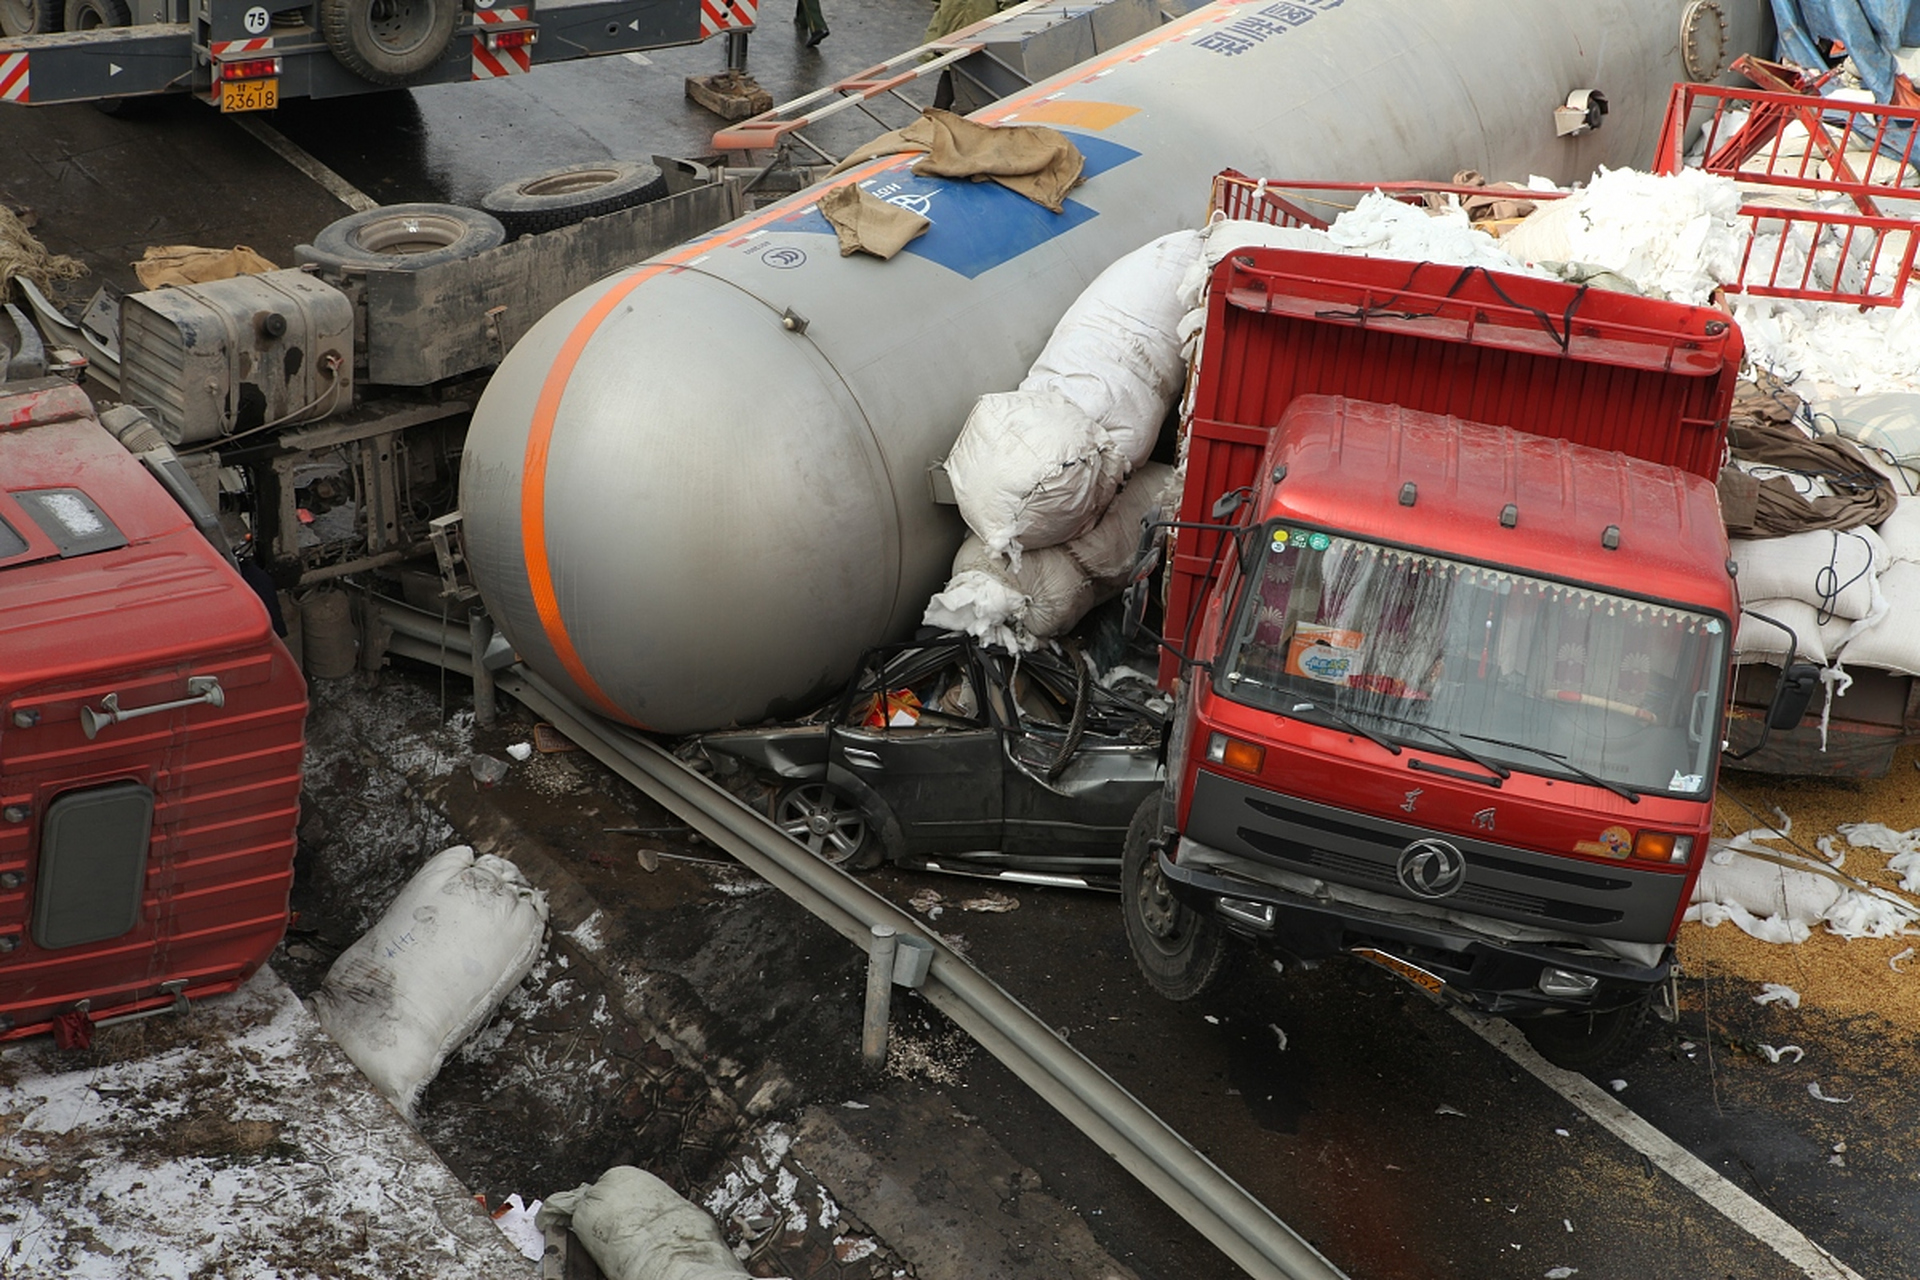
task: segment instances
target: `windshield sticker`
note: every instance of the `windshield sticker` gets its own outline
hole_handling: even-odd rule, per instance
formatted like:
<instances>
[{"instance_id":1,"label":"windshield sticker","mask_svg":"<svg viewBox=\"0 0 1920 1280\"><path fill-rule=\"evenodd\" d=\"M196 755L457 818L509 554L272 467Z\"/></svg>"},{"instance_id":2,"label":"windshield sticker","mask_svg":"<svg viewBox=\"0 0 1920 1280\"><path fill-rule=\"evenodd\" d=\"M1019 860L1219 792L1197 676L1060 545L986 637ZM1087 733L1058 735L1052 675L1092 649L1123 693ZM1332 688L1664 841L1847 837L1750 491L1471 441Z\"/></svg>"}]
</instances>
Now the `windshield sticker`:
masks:
<instances>
[{"instance_id":1,"label":"windshield sticker","mask_svg":"<svg viewBox=\"0 0 1920 1280\"><path fill-rule=\"evenodd\" d=\"M1702 789L1704 780L1703 775L1695 774L1684 774L1676 770L1669 784L1669 790L1678 792L1695 793Z\"/></svg>"},{"instance_id":2,"label":"windshield sticker","mask_svg":"<svg viewBox=\"0 0 1920 1280\"><path fill-rule=\"evenodd\" d=\"M1283 552L1288 549L1289 541L1289 536L1286 530L1277 529L1272 532L1271 548L1274 553Z\"/></svg>"},{"instance_id":3,"label":"windshield sticker","mask_svg":"<svg viewBox=\"0 0 1920 1280\"><path fill-rule=\"evenodd\" d=\"M1312 551L1325 551L1330 544L1330 539L1327 534L1315 532L1308 536L1307 543Z\"/></svg>"},{"instance_id":4,"label":"windshield sticker","mask_svg":"<svg viewBox=\"0 0 1920 1280\"><path fill-rule=\"evenodd\" d=\"M1601 856L1617 859L1625 859L1630 856L1633 844L1632 834L1625 827L1613 826L1604 830L1596 841L1579 841L1573 845L1574 852L1594 856Z\"/></svg>"}]
</instances>

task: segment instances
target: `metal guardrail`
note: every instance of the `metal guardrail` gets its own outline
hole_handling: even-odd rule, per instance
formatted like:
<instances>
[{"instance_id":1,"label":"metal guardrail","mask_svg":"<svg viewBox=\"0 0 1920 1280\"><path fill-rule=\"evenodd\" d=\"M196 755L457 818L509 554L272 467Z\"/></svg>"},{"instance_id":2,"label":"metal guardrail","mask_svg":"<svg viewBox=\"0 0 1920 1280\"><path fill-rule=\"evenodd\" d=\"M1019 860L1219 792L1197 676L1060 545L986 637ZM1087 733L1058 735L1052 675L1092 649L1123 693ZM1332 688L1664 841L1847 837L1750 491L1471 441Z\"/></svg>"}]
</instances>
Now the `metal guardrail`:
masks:
<instances>
[{"instance_id":1,"label":"metal guardrail","mask_svg":"<svg viewBox=\"0 0 1920 1280\"><path fill-rule=\"evenodd\" d=\"M864 951L876 926L889 926L900 935L923 938L933 953L922 994L1255 1280L1344 1280L1344 1275L1275 1215L999 986L893 904L798 846L763 817L644 737L588 714L536 675L517 665L498 674L495 685L550 722L614 772L683 819L704 839L737 859ZM449 658L465 647L449 628ZM415 656L429 656L439 647L418 641Z\"/></svg>"}]
</instances>

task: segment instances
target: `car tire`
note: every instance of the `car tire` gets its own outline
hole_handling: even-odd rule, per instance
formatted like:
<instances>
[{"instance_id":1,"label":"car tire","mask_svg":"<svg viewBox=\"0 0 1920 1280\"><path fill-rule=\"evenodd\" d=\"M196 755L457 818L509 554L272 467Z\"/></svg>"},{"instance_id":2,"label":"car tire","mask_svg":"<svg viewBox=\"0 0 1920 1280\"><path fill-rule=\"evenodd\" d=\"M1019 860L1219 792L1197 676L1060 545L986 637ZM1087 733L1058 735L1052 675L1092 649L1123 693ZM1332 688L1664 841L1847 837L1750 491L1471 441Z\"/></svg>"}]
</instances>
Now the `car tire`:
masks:
<instances>
[{"instance_id":1,"label":"car tire","mask_svg":"<svg viewBox=\"0 0 1920 1280\"><path fill-rule=\"evenodd\" d=\"M1583 1072L1613 1070L1627 1065L1645 1048L1648 1038L1653 997L1651 993L1629 1004L1599 1013L1561 1013L1514 1020L1535 1050L1550 1063L1570 1071Z\"/></svg>"},{"instance_id":2,"label":"car tire","mask_svg":"<svg viewBox=\"0 0 1920 1280\"><path fill-rule=\"evenodd\" d=\"M64 31L76 32L132 25L131 9L125 0L66 0L64 8Z\"/></svg>"},{"instance_id":3,"label":"car tire","mask_svg":"<svg viewBox=\"0 0 1920 1280\"><path fill-rule=\"evenodd\" d=\"M62 0L0 0L0 36L13 37L53 33L62 30Z\"/></svg>"},{"instance_id":4,"label":"car tire","mask_svg":"<svg viewBox=\"0 0 1920 1280\"><path fill-rule=\"evenodd\" d=\"M426 203L385 206L340 218L318 232L312 245L298 246L299 260L332 269L373 269L411 271L468 258L505 243L506 232L497 219L483 212L454 205Z\"/></svg>"},{"instance_id":5,"label":"car tire","mask_svg":"<svg viewBox=\"0 0 1920 1280\"><path fill-rule=\"evenodd\" d=\"M1129 827L1123 853L1121 882L1124 929L1135 961L1151 988L1167 999L1187 1002L1214 988L1226 973L1233 943L1224 927L1172 897L1151 844L1158 832L1162 800L1157 794L1142 801Z\"/></svg>"},{"instance_id":6,"label":"car tire","mask_svg":"<svg viewBox=\"0 0 1920 1280\"><path fill-rule=\"evenodd\" d=\"M658 167L645 162L612 160L600 163L568 166L504 184L482 196L479 207L499 219L512 237L561 228L584 220L652 202L668 194L666 180Z\"/></svg>"},{"instance_id":7,"label":"car tire","mask_svg":"<svg viewBox=\"0 0 1920 1280\"><path fill-rule=\"evenodd\" d=\"M784 833L825 862L850 872L872 869L882 863L884 851L874 824L857 801L826 781L814 780L788 785L777 794L770 808L773 821Z\"/></svg>"},{"instance_id":8,"label":"car tire","mask_svg":"<svg viewBox=\"0 0 1920 1280\"><path fill-rule=\"evenodd\" d=\"M320 26L326 43L339 62L364 79L377 84L403 85L419 77L443 59L455 32L461 7L457 0L319 0Z\"/></svg>"}]
</instances>

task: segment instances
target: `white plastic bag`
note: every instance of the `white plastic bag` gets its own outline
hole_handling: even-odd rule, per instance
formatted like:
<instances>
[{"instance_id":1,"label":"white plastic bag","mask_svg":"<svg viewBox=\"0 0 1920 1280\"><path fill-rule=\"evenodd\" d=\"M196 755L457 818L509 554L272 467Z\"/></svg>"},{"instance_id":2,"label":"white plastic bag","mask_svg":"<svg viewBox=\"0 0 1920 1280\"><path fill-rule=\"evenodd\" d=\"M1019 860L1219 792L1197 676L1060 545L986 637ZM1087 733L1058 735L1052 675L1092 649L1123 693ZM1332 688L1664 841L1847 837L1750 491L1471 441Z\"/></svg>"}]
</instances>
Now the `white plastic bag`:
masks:
<instances>
[{"instance_id":1,"label":"white plastic bag","mask_svg":"<svg viewBox=\"0 0 1920 1280\"><path fill-rule=\"evenodd\" d=\"M419 1098L450 1052L483 1025L507 993L528 974L543 948L548 909L545 894L531 886L512 862L461 845L437 854L404 886L378 922L337 958L311 1002L318 1021L383 1095L411 1121Z\"/></svg>"},{"instance_id":2,"label":"white plastic bag","mask_svg":"<svg viewBox=\"0 0 1920 1280\"><path fill-rule=\"evenodd\" d=\"M990 550L1017 558L1023 550L1063 543L1090 528L1110 502L1129 466L1106 430L1061 394L1050 390L984 394L975 405L947 459L946 467L963 520Z\"/></svg>"},{"instance_id":3,"label":"white plastic bag","mask_svg":"<svg viewBox=\"0 0 1920 1280\"><path fill-rule=\"evenodd\" d=\"M1181 231L1161 237L1115 261L1092 282L1063 316L1019 389L1059 393L1106 430L1131 465L1144 462L1151 452L1185 374L1178 333L1183 312L1179 287L1201 252L1201 232Z\"/></svg>"},{"instance_id":4,"label":"white plastic bag","mask_svg":"<svg viewBox=\"0 0 1920 1280\"><path fill-rule=\"evenodd\" d=\"M1802 601L1842 619L1866 618L1872 607L1873 579L1888 563L1887 549L1871 528L1863 526L1846 530L1812 530L1779 538L1730 540L1730 553L1738 565L1738 582L1743 597L1757 599L1788 598Z\"/></svg>"},{"instance_id":5,"label":"white plastic bag","mask_svg":"<svg viewBox=\"0 0 1920 1280\"><path fill-rule=\"evenodd\" d=\"M749 1274L726 1245L713 1219L651 1174L629 1165L610 1168L597 1182L548 1196L536 1220L542 1229L559 1222L570 1226L607 1280L732 1280Z\"/></svg>"}]
</instances>

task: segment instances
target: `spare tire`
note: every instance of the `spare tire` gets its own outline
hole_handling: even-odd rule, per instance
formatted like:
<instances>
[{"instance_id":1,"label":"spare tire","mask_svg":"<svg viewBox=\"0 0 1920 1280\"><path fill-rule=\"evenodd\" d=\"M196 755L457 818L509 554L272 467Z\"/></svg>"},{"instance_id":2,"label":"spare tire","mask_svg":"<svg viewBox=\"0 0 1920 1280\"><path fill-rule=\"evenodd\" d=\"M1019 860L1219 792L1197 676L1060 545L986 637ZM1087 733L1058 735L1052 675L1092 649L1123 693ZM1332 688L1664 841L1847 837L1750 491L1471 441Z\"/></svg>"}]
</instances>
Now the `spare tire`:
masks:
<instances>
[{"instance_id":1,"label":"spare tire","mask_svg":"<svg viewBox=\"0 0 1920 1280\"><path fill-rule=\"evenodd\" d=\"M459 0L319 0L320 26L327 44L338 61L363 78L378 84L403 85L440 62L452 39L461 11Z\"/></svg>"},{"instance_id":2,"label":"spare tire","mask_svg":"<svg viewBox=\"0 0 1920 1280\"><path fill-rule=\"evenodd\" d=\"M0 0L0 36L13 37L51 33L62 29L62 11L61 0Z\"/></svg>"},{"instance_id":3,"label":"spare tire","mask_svg":"<svg viewBox=\"0 0 1920 1280\"><path fill-rule=\"evenodd\" d=\"M500 222L484 212L448 204L410 203L382 207L341 218L321 230L311 244L296 247L299 261L336 269L375 269L410 271L468 258L502 244L507 236Z\"/></svg>"},{"instance_id":4,"label":"spare tire","mask_svg":"<svg viewBox=\"0 0 1920 1280\"><path fill-rule=\"evenodd\" d=\"M653 201L667 194L666 180L657 166L645 162L612 160L551 170L532 177L506 183L483 196L479 207L497 217L513 236L561 228L584 220Z\"/></svg>"}]
</instances>

